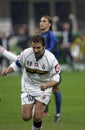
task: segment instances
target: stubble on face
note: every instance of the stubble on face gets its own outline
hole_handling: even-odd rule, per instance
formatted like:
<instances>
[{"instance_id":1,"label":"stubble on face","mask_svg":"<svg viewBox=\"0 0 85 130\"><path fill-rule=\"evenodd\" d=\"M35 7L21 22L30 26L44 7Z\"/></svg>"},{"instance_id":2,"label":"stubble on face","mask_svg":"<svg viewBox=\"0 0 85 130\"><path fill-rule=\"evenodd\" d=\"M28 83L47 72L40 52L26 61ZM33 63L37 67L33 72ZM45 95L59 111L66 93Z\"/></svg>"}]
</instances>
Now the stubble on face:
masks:
<instances>
[{"instance_id":1,"label":"stubble on face","mask_svg":"<svg viewBox=\"0 0 85 130\"><path fill-rule=\"evenodd\" d=\"M33 52L34 52L36 59L40 59L44 53L45 49L44 45L43 47L41 43L32 43Z\"/></svg>"}]
</instances>

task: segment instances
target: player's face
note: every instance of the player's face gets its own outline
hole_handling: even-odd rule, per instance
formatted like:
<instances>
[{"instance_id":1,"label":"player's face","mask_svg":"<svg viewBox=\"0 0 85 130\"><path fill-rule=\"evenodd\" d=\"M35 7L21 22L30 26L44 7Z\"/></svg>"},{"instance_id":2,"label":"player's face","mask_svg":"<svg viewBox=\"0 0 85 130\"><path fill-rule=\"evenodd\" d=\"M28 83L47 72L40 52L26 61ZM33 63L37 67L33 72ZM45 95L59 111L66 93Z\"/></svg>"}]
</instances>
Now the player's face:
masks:
<instances>
[{"instance_id":1,"label":"player's face","mask_svg":"<svg viewBox=\"0 0 85 130\"><path fill-rule=\"evenodd\" d=\"M48 31L51 25L51 24L47 18L43 17L40 19L40 29L43 33L44 32Z\"/></svg>"},{"instance_id":2,"label":"player's face","mask_svg":"<svg viewBox=\"0 0 85 130\"><path fill-rule=\"evenodd\" d=\"M45 46L41 46L43 45L39 42L40 43L36 43L32 42L32 46L36 59L38 59L43 55L45 50Z\"/></svg>"}]
</instances>

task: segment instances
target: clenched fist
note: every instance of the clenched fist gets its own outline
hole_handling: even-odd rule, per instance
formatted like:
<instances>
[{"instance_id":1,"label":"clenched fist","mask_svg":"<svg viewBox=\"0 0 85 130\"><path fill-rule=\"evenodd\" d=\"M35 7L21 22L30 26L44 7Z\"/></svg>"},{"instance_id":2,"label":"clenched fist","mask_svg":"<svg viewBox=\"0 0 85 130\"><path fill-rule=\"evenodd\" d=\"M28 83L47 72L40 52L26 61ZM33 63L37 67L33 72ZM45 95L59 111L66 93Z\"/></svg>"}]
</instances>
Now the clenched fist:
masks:
<instances>
[{"instance_id":1,"label":"clenched fist","mask_svg":"<svg viewBox=\"0 0 85 130\"><path fill-rule=\"evenodd\" d=\"M2 71L1 75L4 76L6 76L8 73L7 69L3 71Z\"/></svg>"},{"instance_id":2,"label":"clenched fist","mask_svg":"<svg viewBox=\"0 0 85 130\"><path fill-rule=\"evenodd\" d=\"M47 87L48 87L46 83L41 83L40 86L42 91L45 91L43 90L47 89Z\"/></svg>"}]
</instances>

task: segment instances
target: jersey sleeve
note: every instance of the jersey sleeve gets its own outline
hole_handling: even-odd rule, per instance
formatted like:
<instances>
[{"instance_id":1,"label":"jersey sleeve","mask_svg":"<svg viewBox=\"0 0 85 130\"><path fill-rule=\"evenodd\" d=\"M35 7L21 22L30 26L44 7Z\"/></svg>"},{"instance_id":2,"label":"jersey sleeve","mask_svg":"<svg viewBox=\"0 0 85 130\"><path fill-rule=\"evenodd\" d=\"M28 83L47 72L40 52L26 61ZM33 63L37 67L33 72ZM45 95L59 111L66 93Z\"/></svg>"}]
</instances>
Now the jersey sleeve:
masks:
<instances>
[{"instance_id":1,"label":"jersey sleeve","mask_svg":"<svg viewBox=\"0 0 85 130\"><path fill-rule=\"evenodd\" d=\"M52 80L54 80L58 82L59 84L60 80L60 73L61 69L60 71L60 66L56 58L55 57L52 63L50 74L51 74Z\"/></svg>"},{"instance_id":2,"label":"jersey sleeve","mask_svg":"<svg viewBox=\"0 0 85 130\"><path fill-rule=\"evenodd\" d=\"M24 51L19 54L21 55L18 55L18 57L15 63L19 68L24 67L24 63L25 59Z\"/></svg>"},{"instance_id":3,"label":"jersey sleeve","mask_svg":"<svg viewBox=\"0 0 85 130\"><path fill-rule=\"evenodd\" d=\"M19 69L19 68L14 61L10 66L11 67L12 67L14 71L18 71Z\"/></svg>"},{"instance_id":4,"label":"jersey sleeve","mask_svg":"<svg viewBox=\"0 0 85 130\"><path fill-rule=\"evenodd\" d=\"M3 55L4 57L11 61L16 61L17 60L17 56L11 52L6 50L4 50Z\"/></svg>"},{"instance_id":5,"label":"jersey sleeve","mask_svg":"<svg viewBox=\"0 0 85 130\"><path fill-rule=\"evenodd\" d=\"M13 53L5 49L4 47L0 46L0 55L4 57L10 61L16 61L17 59L17 55L16 55Z\"/></svg>"},{"instance_id":6,"label":"jersey sleeve","mask_svg":"<svg viewBox=\"0 0 85 130\"><path fill-rule=\"evenodd\" d=\"M24 66L24 57L23 59L24 55L24 51L19 54L21 55L18 55L17 60L10 65L10 67L12 67L14 71L18 71L20 68Z\"/></svg>"}]
</instances>

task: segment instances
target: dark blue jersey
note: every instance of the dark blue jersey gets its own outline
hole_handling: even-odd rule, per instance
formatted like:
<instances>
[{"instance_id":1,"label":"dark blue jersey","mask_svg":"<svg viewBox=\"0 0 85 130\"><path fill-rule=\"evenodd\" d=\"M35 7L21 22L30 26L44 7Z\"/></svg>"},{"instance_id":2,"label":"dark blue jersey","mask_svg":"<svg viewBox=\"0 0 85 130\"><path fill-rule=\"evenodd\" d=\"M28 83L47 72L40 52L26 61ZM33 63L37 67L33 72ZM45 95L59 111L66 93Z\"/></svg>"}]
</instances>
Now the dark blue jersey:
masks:
<instances>
[{"instance_id":1,"label":"dark blue jersey","mask_svg":"<svg viewBox=\"0 0 85 130\"><path fill-rule=\"evenodd\" d=\"M46 39L46 49L47 49L53 53L56 57L57 59L58 57L58 50L57 46L58 44L58 40L55 36L53 32L54 31L46 31L48 32L41 33Z\"/></svg>"}]
</instances>

